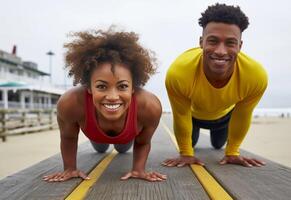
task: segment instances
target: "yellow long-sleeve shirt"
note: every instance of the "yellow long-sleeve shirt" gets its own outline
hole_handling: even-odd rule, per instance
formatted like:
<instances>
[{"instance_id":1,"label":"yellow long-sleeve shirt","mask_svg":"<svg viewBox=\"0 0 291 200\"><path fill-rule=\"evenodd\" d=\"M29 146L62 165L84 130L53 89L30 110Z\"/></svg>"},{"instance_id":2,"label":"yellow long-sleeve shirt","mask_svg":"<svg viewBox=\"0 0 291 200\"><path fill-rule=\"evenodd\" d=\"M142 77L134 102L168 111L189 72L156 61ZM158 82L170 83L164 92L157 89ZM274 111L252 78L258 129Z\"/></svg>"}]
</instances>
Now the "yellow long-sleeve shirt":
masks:
<instances>
[{"instance_id":1,"label":"yellow long-sleeve shirt","mask_svg":"<svg viewBox=\"0 0 291 200\"><path fill-rule=\"evenodd\" d=\"M239 155L239 148L249 128L251 122L252 112L262 96L267 86L268 80L266 72L261 65L242 52L239 53L236 60L233 73L228 83L222 88L215 88L209 83L203 71L202 52L202 48L193 48L181 54L173 63L168 70L166 78L166 86L173 113L174 132L178 143L181 155L186 155L190 156L194 155L194 151L192 147L192 116L198 119L207 120L212 120L219 119L233 109L229 124L227 144L225 152L226 155Z\"/></svg>"}]
</instances>

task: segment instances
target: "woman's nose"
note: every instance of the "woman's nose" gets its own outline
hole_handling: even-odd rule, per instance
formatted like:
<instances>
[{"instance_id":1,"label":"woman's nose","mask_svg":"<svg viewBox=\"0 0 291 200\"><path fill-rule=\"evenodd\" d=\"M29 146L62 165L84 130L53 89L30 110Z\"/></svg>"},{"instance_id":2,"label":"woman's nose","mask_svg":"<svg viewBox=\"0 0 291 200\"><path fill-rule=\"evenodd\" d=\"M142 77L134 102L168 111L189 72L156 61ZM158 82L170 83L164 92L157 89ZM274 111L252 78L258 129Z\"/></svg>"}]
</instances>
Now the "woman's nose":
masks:
<instances>
[{"instance_id":1,"label":"woman's nose","mask_svg":"<svg viewBox=\"0 0 291 200\"><path fill-rule=\"evenodd\" d=\"M119 99L118 91L117 91L114 89L113 89L109 91L108 92L106 95L106 99L109 100L114 100Z\"/></svg>"}]
</instances>

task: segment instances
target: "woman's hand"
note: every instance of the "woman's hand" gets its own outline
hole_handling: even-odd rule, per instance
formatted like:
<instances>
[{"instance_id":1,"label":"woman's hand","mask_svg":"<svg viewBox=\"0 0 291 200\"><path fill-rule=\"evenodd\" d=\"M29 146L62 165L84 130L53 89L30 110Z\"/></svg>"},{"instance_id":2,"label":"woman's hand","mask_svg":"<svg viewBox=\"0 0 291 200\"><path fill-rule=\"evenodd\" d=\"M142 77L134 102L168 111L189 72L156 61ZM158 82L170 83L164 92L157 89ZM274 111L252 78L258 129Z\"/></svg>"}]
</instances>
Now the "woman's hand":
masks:
<instances>
[{"instance_id":1,"label":"woman's hand","mask_svg":"<svg viewBox=\"0 0 291 200\"><path fill-rule=\"evenodd\" d=\"M157 172L144 172L133 171L129 172L122 177L121 176L121 180L127 180L131 178L143 179L151 182L156 182L163 181L167 179L167 176L159 173Z\"/></svg>"},{"instance_id":2,"label":"woman's hand","mask_svg":"<svg viewBox=\"0 0 291 200\"><path fill-rule=\"evenodd\" d=\"M220 162L221 165L228 164L232 164L241 165L247 167L251 167L255 166L256 167L260 167L266 164L266 163L257 159L244 157L242 156L225 156Z\"/></svg>"},{"instance_id":3,"label":"woman's hand","mask_svg":"<svg viewBox=\"0 0 291 200\"><path fill-rule=\"evenodd\" d=\"M68 169L63 172L56 173L49 175L43 177L43 180L49 182L62 182L68 180L72 178L77 178L79 177L86 180L90 179L85 173L79 170L72 170Z\"/></svg>"}]
</instances>

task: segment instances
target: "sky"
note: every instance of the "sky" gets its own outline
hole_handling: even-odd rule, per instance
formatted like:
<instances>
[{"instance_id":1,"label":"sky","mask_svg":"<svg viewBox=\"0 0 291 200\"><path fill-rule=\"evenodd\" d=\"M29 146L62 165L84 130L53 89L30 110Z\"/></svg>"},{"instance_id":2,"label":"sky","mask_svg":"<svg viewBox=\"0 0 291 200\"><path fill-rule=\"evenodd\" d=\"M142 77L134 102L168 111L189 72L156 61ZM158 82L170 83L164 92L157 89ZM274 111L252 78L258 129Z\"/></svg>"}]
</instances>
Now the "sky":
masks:
<instances>
[{"instance_id":1,"label":"sky","mask_svg":"<svg viewBox=\"0 0 291 200\"><path fill-rule=\"evenodd\" d=\"M45 54L49 51L56 53L52 58L52 79L55 84L71 84L72 80L65 76L64 65L64 43L71 41L68 33L93 29L106 29L112 25L116 25L118 30L133 31L139 34L141 44L145 47L154 51L158 60L158 73L152 77L145 87L160 97L165 111L170 109L164 85L165 74L168 68L177 56L187 49L198 46L202 30L198 23L201 14L207 7L217 2L232 5L239 5L245 14L249 17L250 25L243 33L242 38L243 42L242 51L261 63L265 68L269 77L269 83L267 91L259 104L261 108L284 108L291 107L291 59L290 51L291 47L291 14L290 10L291 4L288 0L264 1L242 0L237 1L187 0L108 0L104 1L94 0L41 0L0 0L1 5L0 20L0 49L8 52L12 51L13 45L17 45L17 54L24 61L32 61L38 64L38 68L45 72L49 72L49 57Z\"/></svg>"}]
</instances>

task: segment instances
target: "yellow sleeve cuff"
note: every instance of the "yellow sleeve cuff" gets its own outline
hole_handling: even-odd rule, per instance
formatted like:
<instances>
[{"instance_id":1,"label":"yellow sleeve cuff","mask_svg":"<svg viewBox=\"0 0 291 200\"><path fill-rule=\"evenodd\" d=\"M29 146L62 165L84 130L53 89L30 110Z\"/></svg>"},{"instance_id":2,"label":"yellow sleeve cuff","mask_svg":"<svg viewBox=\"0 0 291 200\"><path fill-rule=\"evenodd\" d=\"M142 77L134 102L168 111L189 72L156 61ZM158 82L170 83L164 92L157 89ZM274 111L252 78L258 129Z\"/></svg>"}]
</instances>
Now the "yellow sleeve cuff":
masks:
<instances>
[{"instance_id":1,"label":"yellow sleeve cuff","mask_svg":"<svg viewBox=\"0 0 291 200\"><path fill-rule=\"evenodd\" d=\"M234 155L236 156L240 155L239 149L239 145L227 145L225 151L225 155L229 156Z\"/></svg>"}]
</instances>

